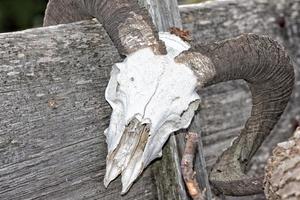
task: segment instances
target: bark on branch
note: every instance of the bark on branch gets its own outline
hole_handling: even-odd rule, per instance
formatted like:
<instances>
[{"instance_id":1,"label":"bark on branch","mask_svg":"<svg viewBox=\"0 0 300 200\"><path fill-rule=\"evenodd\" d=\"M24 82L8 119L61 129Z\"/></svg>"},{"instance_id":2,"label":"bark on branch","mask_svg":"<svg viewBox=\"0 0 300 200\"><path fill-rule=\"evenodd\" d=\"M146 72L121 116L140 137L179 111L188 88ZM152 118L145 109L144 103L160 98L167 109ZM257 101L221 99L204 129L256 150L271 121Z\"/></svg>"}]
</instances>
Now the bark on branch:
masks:
<instances>
[{"instance_id":1,"label":"bark on branch","mask_svg":"<svg viewBox=\"0 0 300 200\"><path fill-rule=\"evenodd\" d=\"M298 127L294 133L294 136L287 141L277 144L277 147L273 151L273 155L268 161L266 168L265 180L264 181L265 193L268 200L296 200L300 198L300 127Z\"/></svg>"},{"instance_id":2,"label":"bark on branch","mask_svg":"<svg viewBox=\"0 0 300 200\"><path fill-rule=\"evenodd\" d=\"M204 192L201 191L198 183L196 177L196 173L194 170L194 158L197 152L198 134L193 132L188 132L186 136L186 144L181 163L182 174L187 188L190 195L193 199L194 200L204 200Z\"/></svg>"}]
</instances>

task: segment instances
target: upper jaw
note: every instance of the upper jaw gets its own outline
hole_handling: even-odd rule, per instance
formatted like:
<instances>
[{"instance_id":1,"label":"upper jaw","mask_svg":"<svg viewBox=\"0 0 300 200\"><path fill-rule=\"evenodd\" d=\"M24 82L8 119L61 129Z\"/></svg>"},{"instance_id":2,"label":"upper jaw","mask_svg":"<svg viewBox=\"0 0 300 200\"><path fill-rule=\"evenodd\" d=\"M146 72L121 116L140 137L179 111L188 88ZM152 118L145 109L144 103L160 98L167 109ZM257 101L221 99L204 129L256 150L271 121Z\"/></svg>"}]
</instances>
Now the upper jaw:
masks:
<instances>
[{"instance_id":1,"label":"upper jaw","mask_svg":"<svg viewBox=\"0 0 300 200\"><path fill-rule=\"evenodd\" d=\"M125 130L121 137L121 138L116 148L112 151L108 153L107 158L106 169L106 173L104 181L105 186L107 187L109 183L117 177L120 173L128 171L131 167L137 163L142 164L142 160L141 159L144 148L149 136L149 124L142 124L138 119L134 118L129 123L125 128ZM126 173L128 178L128 172ZM122 174L122 177L126 174ZM125 187L129 189L129 186ZM124 181L127 182L129 181Z\"/></svg>"},{"instance_id":2,"label":"upper jaw","mask_svg":"<svg viewBox=\"0 0 300 200\"><path fill-rule=\"evenodd\" d=\"M113 110L109 127L104 131L107 138L108 151L104 183L106 187L107 185L120 174L122 174L122 193L126 193L135 180L142 172L155 158L160 157L162 148L172 132L183 128L187 128L193 118L194 112L198 107L200 98L196 92L197 79L191 70L183 64L176 63L173 58L181 52L190 48L177 37L172 35L162 35L161 38L166 43L168 55L155 55L150 48L142 49L128 56L123 63L118 63L114 65L111 73L111 78L106 90L106 98Z\"/></svg>"}]
</instances>

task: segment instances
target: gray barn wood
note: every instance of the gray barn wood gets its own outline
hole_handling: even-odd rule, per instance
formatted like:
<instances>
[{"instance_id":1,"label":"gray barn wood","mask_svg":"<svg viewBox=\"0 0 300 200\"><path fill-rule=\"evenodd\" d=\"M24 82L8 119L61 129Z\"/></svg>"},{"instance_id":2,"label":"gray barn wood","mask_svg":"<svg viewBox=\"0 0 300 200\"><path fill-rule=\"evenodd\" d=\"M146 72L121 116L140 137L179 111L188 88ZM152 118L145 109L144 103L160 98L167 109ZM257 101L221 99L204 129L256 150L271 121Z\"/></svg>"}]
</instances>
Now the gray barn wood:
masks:
<instances>
[{"instance_id":1,"label":"gray barn wood","mask_svg":"<svg viewBox=\"0 0 300 200\"><path fill-rule=\"evenodd\" d=\"M157 29L157 30L162 31L168 31L170 27L174 27L182 28L180 13L178 6L177 0L163 0L165 1L157 0L138 0L141 2L140 4L147 8L150 14Z\"/></svg>"},{"instance_id":2,"label":"gray barn wood","mask_svg":"<svg viewBox=\"0 0 300 200\"><path fill-rule=\"evenodd\" d=\"M111 65L115 62L120 61L120 57L103 28L95 22L86 21L78 24L28 30L24 32L0 34L1 57L0 74L1 79L0 98L1 143L0 156L0 199L116 199L120 198L120 181L116 181L110 186L110 190L106 190L103 185L103 178L105 171L106 143L103 133L108 124L111 110L104 97L104 92L109 76ZM144 175L127 196L122 197L121 199L152 199L156 196L150 170Z\"/></svg>"},{"instance_id":3,"label":"gray barn wood","mask_svg":"<svg viewBox=\"0 0 300 200\"><path fill-rule=\"evenodd\" d=\"M105 166L106 146L103 131L108 125L111 110L104 98L104 91L109 78L110 68L113 63L121 60L109 37L98 23L91 21L87 21L72 24L28 30L21 32L0 34L0 199L73 199L178 199L170 168L166 163L163 168L155 166L149 168L135 184L126 196L120 197L120 180L113 182L108 189L104 189L103 182ZM290 120L299 116L300 111L299 80L300 52L300 0L281 0L274 2L270 0L257 0L253 1L241 0L217 1L180 8L184 27L192 31L197 42L207 42L234 36L244 32L252 32L270 35L280 41L289 51L295 63L297 80L294 95L287 110L270 138L261 149L252 167L259 174L273 144L286 139L290 128ZM196 122L201 129L207 164L211 166L222 149L227 147L249 115L251 101L247 87L238 80L209 88L201 92L203 100ZM157 170L166 175L162 178L155 175ZM168 160L168 154L165 154L163 159ZM284 19L284 27L280 22Z\"/></svg>"}]
</instances>

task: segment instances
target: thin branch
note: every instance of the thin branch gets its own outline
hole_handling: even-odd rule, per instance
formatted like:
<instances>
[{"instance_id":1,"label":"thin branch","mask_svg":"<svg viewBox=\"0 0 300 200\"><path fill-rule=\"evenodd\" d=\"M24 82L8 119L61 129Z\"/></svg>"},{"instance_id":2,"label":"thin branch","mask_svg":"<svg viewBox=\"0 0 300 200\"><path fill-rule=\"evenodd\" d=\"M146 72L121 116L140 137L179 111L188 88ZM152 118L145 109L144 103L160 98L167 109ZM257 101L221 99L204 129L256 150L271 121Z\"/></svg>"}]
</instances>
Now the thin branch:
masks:
<instances>
[{"instance_id":1,"label":"thin branch","mask_svg":"<svg viewBox=\"0 0 300 200\"><path fill-rule=\"evenodd\" d=\"M193 169L193 164L194 158L196 154L198 139L198 134L193 132L189 132L188 131L186 144L181 163L182 174L187 188L190 195L193 199L194 200L204 200L204 195L203 195L205 191L201 191L199 187L199 185L196 179L196 173Z\"/></svg>"}]
</instances>

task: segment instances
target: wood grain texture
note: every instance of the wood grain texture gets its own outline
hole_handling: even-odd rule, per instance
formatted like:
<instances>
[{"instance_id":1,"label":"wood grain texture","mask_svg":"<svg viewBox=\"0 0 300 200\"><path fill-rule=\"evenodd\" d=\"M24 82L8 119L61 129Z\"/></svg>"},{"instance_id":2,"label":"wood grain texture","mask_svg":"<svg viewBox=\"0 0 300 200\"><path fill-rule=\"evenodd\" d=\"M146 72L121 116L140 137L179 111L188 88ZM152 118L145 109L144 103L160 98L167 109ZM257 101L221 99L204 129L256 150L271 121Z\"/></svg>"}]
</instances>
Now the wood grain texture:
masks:
<instances>
[{"instance_id":1,"label":"wood grain texture","mask_svg":"<svg viewBox=\"0 0 300 200\"><path fill-rule=\"evenodd\" d=\"M174 27L182 28L182 25L180 13L178 6L177 0L166 0L162 1L158 0L138 0L142 6L146 7L151 15L153 21L158 31L165 32L169 31L169 28Z\"/></svg>"},{"instance_id":2,"label":"wood grain texture","mask_svg":"<svg viewBox=\"0 0 300 200\"><path fill-rule=\"evenodd\" d=\"M0 138L0 199L44 199L144 199L156 199L155 190L150 171L146 171L126 196L120 197L120 180L116 181L106 190L103 185L103 180L105 171L106 145L103 131L108 125L111 110L104 98L104 93L109 77L111 65L115 62L120 61L120 57L103 28L95 22L86 21L77 24L29 30L23 32L0 34L0 53L1 57L0 72L0 119L1 123Z\"/></svg>"},{"instance_id":3,"label":"wood grain texture","mask_svg":"<svg viewBox=\"0 0 300 200\"><path fill-rule=\"evenodd\" d=\"M126 196L120 197L119 192L121 191L120 180L116 181L106 190L103 185L105 165L106 147L103 130L107 127L111 109L104 99L104 90L108 81L111 64L121 59L101 26L94 22L87 21L68 25L28 30L23 32L0 34L0 199L139 199L158 199L152 170L147 170ZM300 117L300 83L299 79L300 51L299 45L300 41L300 0L282 0L274 2L270 0L234 0L222 1L216 0L208 3L180 7L184 28L191 30L197 42L208 42L235 36L243 32L252 32L269 35L278 40L288 49L296 67L296 88L286 112L270 138L260 150L251 167L259 174L270 152L270 148L289 137L290 119ZM247 86L238 80L215 86L201 91L202 101L200 114L196 116L198 125L201 129L207 163L210 167L222 150L228 146L233 137L235 137L249 115L251 102ZM249 199L245 197L232 198L226 197L226 199ZM278 22L283 18L285 22L283 27ZM49 101L54 102L54 108L49 107ZM250 199L263 199L260 195ZM166 180L161 179L158 183L162 184ZM168 164L164 172L168 174Z\"/></svg>"}]
</instances>

